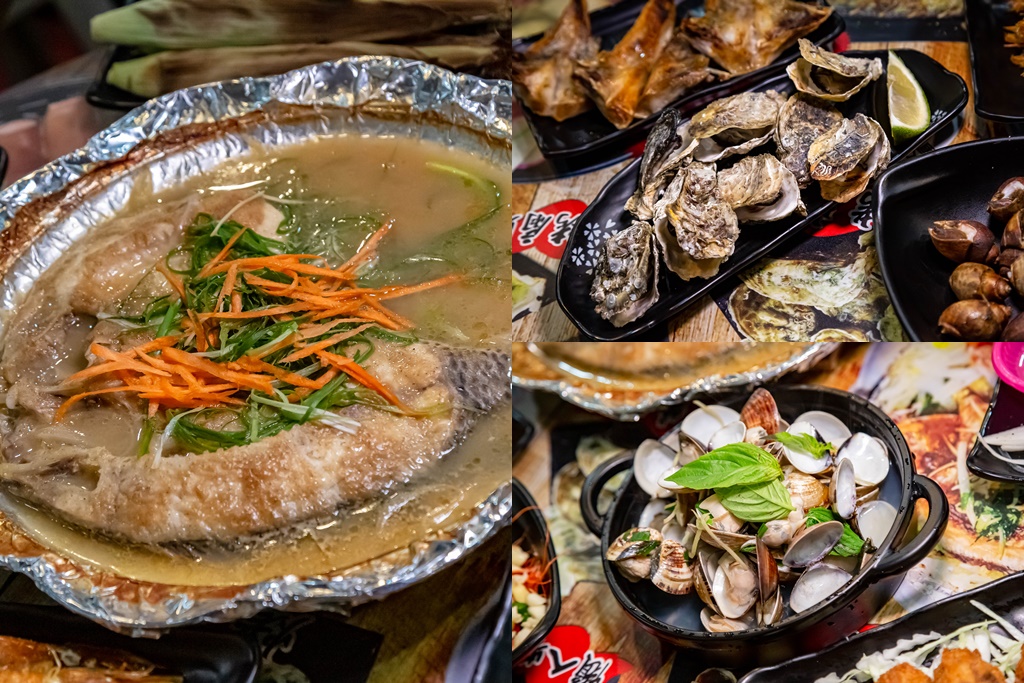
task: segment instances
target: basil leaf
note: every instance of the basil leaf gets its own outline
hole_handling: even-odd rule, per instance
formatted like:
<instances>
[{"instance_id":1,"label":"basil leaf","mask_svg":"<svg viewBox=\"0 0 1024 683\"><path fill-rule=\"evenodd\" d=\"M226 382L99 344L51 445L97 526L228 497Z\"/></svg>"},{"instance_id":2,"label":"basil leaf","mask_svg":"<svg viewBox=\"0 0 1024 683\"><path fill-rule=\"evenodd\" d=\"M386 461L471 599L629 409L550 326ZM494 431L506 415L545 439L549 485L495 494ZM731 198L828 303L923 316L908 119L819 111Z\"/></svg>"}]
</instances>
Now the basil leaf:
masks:
<instances>
[{"instance_id":1,"label":"basil leaf","mask_svg":"<svg viewBox=\"0 0 1024 683\"><path fill-rule=\"evenodd\" d=\"M844 557L857 556L861 551L865 542L852 528L849 523L844 522L844 530L839 542L829 554ZM830 509L822 508L813 508L807 512L806 526L810 527L816 524L837 519Z\"/></svg>"},{"instance_id":2,"label":"basil leaf","mask_svg":"<svg viewBox=\"0 0 1024 683\"><path fill-rule=\"evenodd\" d=\"M773 456L757 446L747 443L735 443L716 449L684 466L666 479L680 486L694 490L703 490L723 487L763 483L782 477L782 471L778 462Z\"/></svg>"},{"instance_id":3,"label":"basil leaf","mask_svg":"<svg viewBox=\"0 0 1024 683\"><path fill-rule=\"evenodd\" d=\"M789 493L779 478L770 481L754 484L720 488L715 489L722 505L734 515L742 520L754 522L764 522L785 517L794 509Z\"/></svg>"},{"instance_id":4,"label":"basil leaf","mask_svg":"<svg viewBox=\"0 0 1024 683\"><path fill-rule=\"evenodd\" d=\"M823 457L834 450L833 444L821 442L813 436L808 434L793 434L785 432L772 434L769 438L782 444L785 446L807 452L815 458L819 459Z\"/></svg>"},{"instance_id":5,"label":"basil leaf","mask_svg":"<svg viewBox=\"0 0 1024 683\"><path fill-rule=\"evenodd\" d=\"M629 537L624 540L628 542L641 541L646 541L650 540L650 531L634 531Z\"/></svg>"}]
</instances>

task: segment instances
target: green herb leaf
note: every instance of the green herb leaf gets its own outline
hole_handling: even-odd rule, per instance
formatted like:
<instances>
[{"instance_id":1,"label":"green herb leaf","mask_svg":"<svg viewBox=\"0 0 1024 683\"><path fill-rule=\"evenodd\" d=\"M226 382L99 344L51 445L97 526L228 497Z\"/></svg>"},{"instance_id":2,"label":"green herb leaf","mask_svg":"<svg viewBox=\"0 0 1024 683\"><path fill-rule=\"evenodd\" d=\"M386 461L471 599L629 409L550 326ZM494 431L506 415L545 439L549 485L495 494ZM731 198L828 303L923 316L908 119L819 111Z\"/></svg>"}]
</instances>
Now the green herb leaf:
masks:
<instances>
[{"instance_id":1,"label":"green herb leaf","mask_svg":"<svg viewBox=\"0 0 1024 683\"><path fill-rule=\"evenodd\" d=\"M524 603L516 602L514 604L516 610L524 620L528 619L530 617L529 608L528 604Z\"/></svg>"},{"instance_id":2,"label":"green herb leaf","mask_svg":"<svg viewBox=\"0 0 1024 683\"><path fill-rule=\"evenodd\" d=\"M866 542L852 529L849 523L844 522L844 531L837 546L831 551L830 555L849 557L858 555ZM808 510L806 518L806 526L810 527L820 523L836 520L837 518L831 510L819 507Z\"/></svg>"},{"instance_id":3,"label":"green herb leaf","mask_svg":"<svg viewBox=\"0 0 1024 683\"><path fill-rule=\"evenodd\" d=\"M642 541L646 541L650 540L650 532L646 531L634 531L630 536L625 539L628 542Z\"/></svg>"},{"instance_id":4,"label":"green herb leaf","mask_svg":"<svg viewBox=\"0 0 1024 683\"><path fill-rule=\"evenodd\" d=\"M661 545L660 541L648 540L639 545L630 555L633 557L648 557Z\"/></svg>"},{"instance_id":5,"label":"green herb leaf","mask_svg":"<svg viewBox=\"0 0 1024 683\"><path fill-rule=\"evenodd\" d=\"M813 436L808 434L793 434L786 432L772 434L769 438L791 448L802 450L819 459L823 457L827 454L834 451L834 447L829 443L824 443L820 441Z\"/></svg>"},{"instance_id":6,"label":"green herb leaf","mask_svg":"<svg viewBox=\"0 0 1024 683\"><path fill-rule=\"evenodd\" d=\"M752 522L764 522L786 517L794 508L789 494L780 478L754 484L719 488L715 489L723 506L739 519Z\"/></svg>"},{"instance_id":7,"label":"green herb leaf","mask_svg":"<svg viewBox=\"0 0 1024 683\"><path fill-rule=\"evenodd\" d=\"M777 479L782 476L782 470L778 462L773 456L757 446L747 443L735 443L716 449L681 468L666 478L671 482L690 489L699 490L762 483Z\"/></svg>"}]
</instances>

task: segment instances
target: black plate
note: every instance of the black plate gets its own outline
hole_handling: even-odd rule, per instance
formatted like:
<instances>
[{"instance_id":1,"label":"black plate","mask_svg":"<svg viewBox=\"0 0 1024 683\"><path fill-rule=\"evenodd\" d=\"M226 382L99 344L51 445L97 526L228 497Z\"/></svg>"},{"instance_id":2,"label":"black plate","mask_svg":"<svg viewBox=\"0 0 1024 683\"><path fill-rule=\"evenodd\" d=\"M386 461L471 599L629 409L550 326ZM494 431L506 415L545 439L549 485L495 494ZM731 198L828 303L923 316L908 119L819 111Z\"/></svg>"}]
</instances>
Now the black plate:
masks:
<instances>
[{"instance_id":1,"label":"black plate","mask_svg":"<svg viewBox=\"0 0 1024 683\"><path fill-rule=\"evenodd\" d=\"M569 319L586 335L603 341L618 341L643 333L676 316L702 296L775 248L816 224L816 220L836 205L821 198L817 185L813 185L802 193L808 212L806 217L793 216L764 226L750 225L743 227L734 253L712 279L683 281L664 267L658 285L660 300L639 319L622 327L616 327L596 313L590 293L593 278L586 263L574 262L574 255L600 248L611 232L605 230L594 239L588 239L587 224L603 227L612 224L616 232L630 225L629 214L622 208L635 189L641 160L637 159L610 180L598 196L576 221L559 265L556 283L557 300ZM904 159L943 130L967 104L967 89L963 80L923 53L911 50L896 50L899 56L914 73L927 95L933 113L931 125L925 133L912 140L893 147L891 164ZM887 90L884 76L840 107L848 118L860 111L876 119L884 129L888 129ZM795 90L787 75L781 74L751 89L757 91L773 89L789 94ZM887 53L883 51L854 51L845 54L862 57L881 57L887 64Z\"/></svg>"},{"instance_id":2,"label":"black plate","mask_svg":"<svg viewBox=\"0 0 1024 683\"><path fill-rule=\"evenodd\" d=\"M1004 27L1012 25L1024 17L1011 11L1006 1L996 2L989 0L967 0L965 13L968 40L970 47L975 96L974 107L978 115L988 120L1006 124L1024 124L1024 79L1022 75L1023 68L1010 62L1011 55L1024 52L1024 50L1014 50L1004 45Z\"/></svg>"},{"instance_id":3,"label":"black plate","mask_svg":"<svg viewBox=\"0 0 1024 683\"><path fill-rule=\"evenodd\" d=\"M562 122L549 117L537 115L523 105L524 115L540 150L547 157L584 153L615 142L620 143L620 147L643 140L647 131L654 125L658 115L635 120L625 129L616 129L596 108ZM800 54L795 45L769 66L725 81L696 87L669 105L687 113L695 112L713 100L750 89L755 84L780 72ZM632 12L619 14L616 23L601 29L592 26L592 33L601 39L601 50L609 50L626 34L642 8L642 3L631 7ZM845 25L841 16L834 11L829 18L806 38L821 46L829 46L844 30ZM681 0L677 5L677 14L684 15L704 6L702 0Z\"/></svg>"},{"instance_id":4,"label":"black plate","mask_svg":"<svg viewBox=\"0 0 1024 683\"><path fill-rule=\"evenodd\" d=\"M1001 380L997 385L979 433L982 436L1024 425L1024 394ZM1019 466L1015 466L993 456L989 450L977 440L967 458L967 467L972 473L986 479L1020 484L1024 482L1024 458Z\"/></svg>"},{"instance_id":5,"label":"black plate","mask_svg":"<svg viewBox=\"0 0 1024 683\"><path fill-rule=\"evenodd\" d=\"M936 219L971 219L987 224L999 238L1004 227L1001 221L990 218L986 210L988 200L1006 179L1021 174L1020 155L1024 153L1024 137L997 139L967 143L932 152L887 171L878 182L874 210L876 241L883 277L896 313L912 341L933 341L943 339L938 330L938 321L942 311L957 300L947 281L957 265L939 254L930 240L928 229Z\"/></svg>"},{"instance_id":6,"label":"black plate","mask_svg":"<svg viewBox=\"0 0 1024 683\"><path fill-rule=\"evenodd\" d=\"M940 633L947 634L961 627L987 619L984 615L969 603L974 600L984 605L1020 629L1024 629L1024 575L1016 574L971 591L948 598L890 623L855 636L826 650L801 657L773 667L756 669L741 679L740 683L811 683L834 672L841 675L854 667L863 655L875 653L893 646L901 639L907 639L916 634Z\"/></svg>"},{"instance_id":7,"label":"black plate","mask_svg":"<svg viewBox=\"0 0 1024 683\"><path fill-rule=\"evenodd\" d=\"M513 542L522 540L524 544L534 548L545 547L548 558L556 558L555 549L543 515L536 507L536 502L522 483L513 478L512 502L513 506ZM542 642L550 632L558 620L561 604L557 561L551 563L549 572L551 591L548 598L548 610L544 617L532 633L512 653L514 664L518 665L530 655ZM521 514L525 508L533 508Z\"/></svg>"},{"instance_id":8,"label":"black plate","mask_svg":"<svg viewBox=\"0 0 1024 683\"><path fill-rule=\"evenodd\" d=\"M171 673L183 676L185 683L253 683L261 659L255 643L232 634L198 628L182 628L172 630L158 639L132 638L114 633L84 618L57 607L0 603L0 634L59 645L80 644L120 649L142 657Z\"/></svg>"}]
</instances>

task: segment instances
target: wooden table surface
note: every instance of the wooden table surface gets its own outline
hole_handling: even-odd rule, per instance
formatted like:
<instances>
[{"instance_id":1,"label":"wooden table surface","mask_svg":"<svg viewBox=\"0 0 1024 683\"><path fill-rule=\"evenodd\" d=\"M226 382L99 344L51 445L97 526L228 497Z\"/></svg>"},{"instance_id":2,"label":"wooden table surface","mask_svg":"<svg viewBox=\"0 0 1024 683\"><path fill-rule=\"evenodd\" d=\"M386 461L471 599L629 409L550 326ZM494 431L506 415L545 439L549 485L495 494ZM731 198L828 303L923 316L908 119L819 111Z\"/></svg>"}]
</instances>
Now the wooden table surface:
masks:
<instances>
[{"instance_id":1,"label":"wooden table surface","mask_svg":"<svg viewBox=\"0 0 1024 683\"><path fill-rule=\"evenodd\" d=\"M515 185L512 200L513 214L522 214L560 200L572 198L588 203L594 199L604 185L617 173L630 162L625 162L590 174L539 184ZM741 338L709 295L696 304L669 325L669 341L737 341ZM854 42L849 49L874 50L900 48L914 49L929 55L948 69L964 78L969 90L973 90L968 44L959 42ZM534 314L515 322L513 326L513 341L545 341L570 340L578 337L578 330L565 316L557 304L550 304ZM979 130L973 110L973 91L967 106L964 126L955 139L954 144L977 139ZM551 271L557 271L557 260L541 256L534 250L529 254Z\"/></svg>"}]
</instances>

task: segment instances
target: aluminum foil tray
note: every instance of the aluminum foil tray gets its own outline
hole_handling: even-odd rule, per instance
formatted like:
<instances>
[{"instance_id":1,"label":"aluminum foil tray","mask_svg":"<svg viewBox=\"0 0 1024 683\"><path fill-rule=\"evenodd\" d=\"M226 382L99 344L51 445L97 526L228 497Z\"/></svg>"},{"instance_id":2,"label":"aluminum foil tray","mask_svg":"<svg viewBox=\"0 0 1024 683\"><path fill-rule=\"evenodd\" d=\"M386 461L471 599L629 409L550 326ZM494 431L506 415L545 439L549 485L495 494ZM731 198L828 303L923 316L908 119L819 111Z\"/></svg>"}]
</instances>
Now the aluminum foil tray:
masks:
<instances>
[{"instance_id":1,"label":"aluminum foil tray","mask_svg":"<svg viewBox=\"0 0 1024 683\"><path fill-rule=\"evenodd\" d=\"M133 182L145 173L157 192L245 153L250 144L286 145L316 136L350 133L424 138L471 152L497 165L511 166L511 83L485 80L417 62L385 57L360 57L319 64L274 77L236 80L185 89L145 103L91 139L86 146L53 162L0 192L0 344L11 313L41 273L89 229L119 211L127 202ZM243 587L187 587L132 581L46 550L9 519L0 514L0 566L28 575L42 591L68 608L116 630L136 635L153 634L165 628L206 620L221 621L247 617L266 607L289 610L342 609L382 597L421 580L458 560L508 522L511 508L510 481L477 504L471 517L433 538L426 538L362 565L318 577L286 576Z\"/></svg>"}]
</instances>

